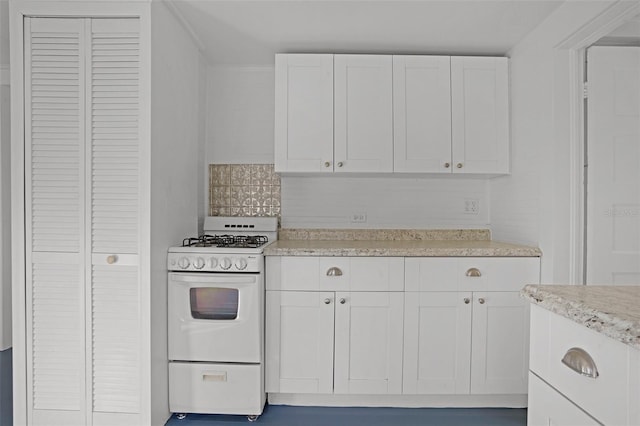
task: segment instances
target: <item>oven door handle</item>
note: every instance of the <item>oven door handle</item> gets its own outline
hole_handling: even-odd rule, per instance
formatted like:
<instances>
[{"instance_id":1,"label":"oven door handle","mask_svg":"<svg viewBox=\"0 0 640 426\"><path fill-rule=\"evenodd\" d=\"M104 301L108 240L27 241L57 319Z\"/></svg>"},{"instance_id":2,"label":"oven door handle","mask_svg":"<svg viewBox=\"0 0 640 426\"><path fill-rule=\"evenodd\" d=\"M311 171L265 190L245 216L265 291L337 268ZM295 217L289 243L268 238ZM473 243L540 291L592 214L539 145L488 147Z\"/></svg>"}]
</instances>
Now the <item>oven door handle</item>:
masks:
<instances>
[{"instance_id":1,"label":"oven door handle","mask_svg":"<svg viewBox=\"0 0 640 426\"><path fill-rule=\"evenodd\" d=\"M257 281L256 276L232 276L228 275L222 276L214 276L210 274L201 275L170 274L170 281L176 282L208 284L212 283L229 284L256 283Z\"/></svg>"}]
</instances>

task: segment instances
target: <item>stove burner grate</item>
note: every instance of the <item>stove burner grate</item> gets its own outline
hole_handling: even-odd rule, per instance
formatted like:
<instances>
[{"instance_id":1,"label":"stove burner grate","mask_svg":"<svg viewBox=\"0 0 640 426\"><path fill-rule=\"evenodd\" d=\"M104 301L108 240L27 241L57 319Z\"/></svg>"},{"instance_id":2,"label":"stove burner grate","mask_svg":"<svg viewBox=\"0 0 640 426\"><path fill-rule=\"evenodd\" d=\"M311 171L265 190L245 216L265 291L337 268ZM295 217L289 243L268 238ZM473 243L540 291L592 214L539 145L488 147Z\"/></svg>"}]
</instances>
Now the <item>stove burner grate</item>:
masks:
<instances>
[{"instance_id":1,"label":"stove burner grate","mask_svg":"<svg viewBox=\"0 0 640 426\"><path fill-rule=\"evenodd\" d=\"M268 242L268 238L266 236L258 235L238 235L234 236L230 235L216 235L214 236L205 234L199 237L191 238L184 238L182 246L185 247L212 247L235 248L257 248L263 246Z\"/></svg>"}]
</instances>

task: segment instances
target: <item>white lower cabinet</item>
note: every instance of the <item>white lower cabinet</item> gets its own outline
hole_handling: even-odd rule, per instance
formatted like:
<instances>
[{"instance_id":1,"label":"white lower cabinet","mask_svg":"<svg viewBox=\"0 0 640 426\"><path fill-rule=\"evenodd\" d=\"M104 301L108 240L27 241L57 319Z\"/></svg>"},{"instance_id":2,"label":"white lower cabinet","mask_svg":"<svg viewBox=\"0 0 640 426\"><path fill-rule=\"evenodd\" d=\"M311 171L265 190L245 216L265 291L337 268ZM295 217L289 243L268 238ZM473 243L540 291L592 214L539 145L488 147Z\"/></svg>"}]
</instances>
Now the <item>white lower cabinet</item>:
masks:
<instances>
[{"instance_id":1,"label":"white lower cabinet","mask_svg":"<svg viewBox=\"0 0 640 426\"><path fill-rule=\"evenodd\" d=\"M402 390L403 258L363 258L274 257L267 259L266 334L266 392L292 393L357 394L399 394ZM321 287L333 291L317 291ZM297 287L300 291L290 291Z\"/></svg>"},{"instance_id":2,"label":"white lower cabinet","mask_svg":"<svg viewBox=\"0 0 640 426\"><path fill-rule=\"evenodd\" d=\"M539 258L412 258L406 260L406 290L405 301L403 392L407 394L526 394L528 361L528 303L519 296L519 290L526 284L539 282ZM444 289L459 291L440 291Z\"/></svg>"},{"instance_id":3,"label":"white lower cabinet","mask_svg":"<svg viewBox=\"0 0 640 426\"><path fill-rule=\"evenodd\" d=\"M640 424L640 354L639 350L534 304L531 308L531 343L530 375L528 425L585 425L598 424L622 426L636 426ZM574 407L566 414L560 412L559 406ZM573 354L573 361L563 362L569 353ZM587 368L596 373L591 375L581 372Z\"/></svg>"},{"instance_id":4,"label":"white lower cabinet","mask_svg":"<svg viewBox=\"0 0 640 426\"><path fill-rule=\"evenodd\" d=\"M403 295L399 292L339 292L267 291L267 392L294 393L379 394L400 393L402 386L402 349Z\"/></svg>"},{"instance_id":5,"label":"white lower cabinet","mask_svg":"<svg viewBox=\"0 0 640 426\"><path fill-rule=\"evenodd\" d=\"M528 353L528 303L518 295L524 284L539 283L539 258L406 258L372 257L293 257L267 257L266 338L266 391L270 393L297 394L476 395L523 395L527 393Z\"/></svg>"}]
</instances>

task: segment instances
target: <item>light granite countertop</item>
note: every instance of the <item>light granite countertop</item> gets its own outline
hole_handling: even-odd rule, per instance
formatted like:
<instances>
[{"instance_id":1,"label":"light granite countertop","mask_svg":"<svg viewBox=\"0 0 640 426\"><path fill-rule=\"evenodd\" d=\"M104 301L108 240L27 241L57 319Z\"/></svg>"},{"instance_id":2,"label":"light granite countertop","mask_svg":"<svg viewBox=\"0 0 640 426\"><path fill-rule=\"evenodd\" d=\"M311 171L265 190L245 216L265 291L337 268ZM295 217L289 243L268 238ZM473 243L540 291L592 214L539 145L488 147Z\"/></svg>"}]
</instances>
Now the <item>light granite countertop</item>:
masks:
<instances>
[{"instance_id":1,"label":"light granite countertop","mask_svg":"<svg viewBox=\"0 0 640 426\"><path fill-rule=\"evenodd\" d=\"M265 256L384 256L407 257L450 257L459 256L482 257L538 257L542 254L538 248L494 241L490 241L489 230L352 230L285 229L280 231L279 240L267 246L264 251Z\"/></svg>"},{"instance_id":2,"label":"light granite countertop","mask_svg":"<svg viewBox=\"0 0 640 426\"><path fill-rule=\"evenodd\" d=\"M523 295L533 303L584 326L640 350L640 286L613 286L527 285L522 291Z\"/></svg>"}]
</instances>

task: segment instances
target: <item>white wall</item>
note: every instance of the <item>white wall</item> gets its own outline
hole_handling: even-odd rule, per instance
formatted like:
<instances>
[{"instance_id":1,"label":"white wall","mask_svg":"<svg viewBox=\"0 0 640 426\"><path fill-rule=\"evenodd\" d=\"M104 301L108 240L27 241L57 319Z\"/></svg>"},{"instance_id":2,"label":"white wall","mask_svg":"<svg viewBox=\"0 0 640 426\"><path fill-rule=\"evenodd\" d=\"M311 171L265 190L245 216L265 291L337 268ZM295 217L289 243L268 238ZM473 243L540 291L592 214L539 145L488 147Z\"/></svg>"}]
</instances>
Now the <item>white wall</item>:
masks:
<instances>
[{"instance_id":1,"label":"white wall","mask_svg":"<svg viewBox=\"0 0 640 426\"><path fill-rule=\"evenodd\" d=\"M482 179L384 177L332 177L286 177L282 179L282 226L287 227L345 227L404 228L487 227L489 212L487 181ZM208 163L274 163L274 67L227 67L217 66L208 69L207 154ZM478 215L463 214L464 198L479 199L481 208ZM367 222L363 224L350 223L350 216L354 213L367 213Z\"/></svg>"},{"instance_id":2,"label":"white wall","mask_svg":"<svg viewBox=\"0 0 640 426\"><path fill-rule=\"evenodd\" d=\"M495 179L490 182L491 227L493 238L540 246L542 250L542 281L552 283L568 283L570 278L570 228L572 221L570 199L571 180L570 167L572 153L569 144L569 132L572 125L569 112L569 86L573 84L568 55L568 51L557 48L559 44L591 21L614 2L608 1L570 2L563 4L510 52L511 64L512 175Z\"/></svg>"},{"instance_id":3,"label":"white wall","mask_svg":"<svg viewBox=\"0 0 640 426\"><path fill-rule=\"evenodd\" d=\"M168 407L167 334L167 292L166 249L179 243L186 235L197 235L199 209L202 187L201 176L205 173L197 159L203 144L201 127L200 94L204 89L201 85L202 58L194 42L163 2L154 2L152 4L152 51L151 160L151 301L151 355L151 424L164 424L169 415Z\"/></svg>"},{"instance_id":4,"label":"white wall","mask_svg":"<svg viewBox=\"0 0 640 426\"><path fill-rule=\"evenodd\" d=\"M487 190L487 179L475 179L423 177L331 177L282 177L282 226L286 228L310 227L327 228L478 228L487 228L489 213ZM479 200L480 210L477 215L464 213L465 198ZM352 214L366 213L367 223L351 223Z\"/></svg>"},{"instance_id":5,"label":"white wall","mask_svg":"<svg viewBox=\"0 0 640 426\"><path fill-rule=\"evenodd\" d=\"M218 66L209 68L207 94L208 101L207 116L207 156L208 164L246 163L263 164L274 163L274 106L275 98L274 67L228 67Z\"/></svg>"},{"instance_id":6,"label":"white wall","mask_svg":"<svg viewBox=\"0 0 640 426\"><path fill-rule=\"evenodd\" d=\"M9 81L9 34L8 1L0 1L0 351L11 347L11 272L10 217L10 126L9 102L10 98Z\"/></svg>"}]
</instances>

